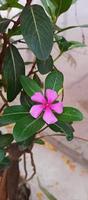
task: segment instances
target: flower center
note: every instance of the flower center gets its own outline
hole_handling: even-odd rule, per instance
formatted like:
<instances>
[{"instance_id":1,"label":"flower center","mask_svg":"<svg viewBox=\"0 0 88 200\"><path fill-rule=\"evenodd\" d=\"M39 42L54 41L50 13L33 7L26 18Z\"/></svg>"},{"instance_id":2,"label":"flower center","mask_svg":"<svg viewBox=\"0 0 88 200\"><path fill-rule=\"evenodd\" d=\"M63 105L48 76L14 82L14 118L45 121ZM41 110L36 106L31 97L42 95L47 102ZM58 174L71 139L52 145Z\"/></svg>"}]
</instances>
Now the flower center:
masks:
<instances>
[{"instance_id":1,"label":"flower center","mask_svg":"<svg viewBox=\"0 0 88 200\"><path fill-rule=\"evenodd\" d=\"M50 108L51 104L50 106L50 103L46 102L44 105L45 110L46 108Z\"/></svg>"}]
</instances>

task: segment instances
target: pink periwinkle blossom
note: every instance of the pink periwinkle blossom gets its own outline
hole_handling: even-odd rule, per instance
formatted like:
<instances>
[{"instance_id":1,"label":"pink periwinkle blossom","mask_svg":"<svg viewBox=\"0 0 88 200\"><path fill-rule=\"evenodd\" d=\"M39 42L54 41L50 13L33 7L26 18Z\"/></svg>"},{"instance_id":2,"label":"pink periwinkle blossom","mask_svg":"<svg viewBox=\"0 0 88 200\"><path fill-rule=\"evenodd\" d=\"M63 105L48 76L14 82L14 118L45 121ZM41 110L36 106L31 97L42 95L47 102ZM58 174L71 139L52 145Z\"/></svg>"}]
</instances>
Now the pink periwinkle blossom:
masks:
<instances>
[{"instance_id":1,"label":"pink periwinkle blossom","mask_svg":"<svg viewBox=\"0 0 88 200\"><path fill-rule=\"evenodd\" d=\"M63 111L63 104L64 103L55 101L58 99L58 95L57 92L52 89L46 89L45 95L43 96L44 95L40 92L36 92L31 98L31 100L37 103L37 104L32 106L30 110L30 114L35 118L38 118L43 112L43 120L48 124L53 124L57 122L58 121L55 115L54 116L54 112L59 113L57 114L61 114Z\"/></svg>"}]
</instances>

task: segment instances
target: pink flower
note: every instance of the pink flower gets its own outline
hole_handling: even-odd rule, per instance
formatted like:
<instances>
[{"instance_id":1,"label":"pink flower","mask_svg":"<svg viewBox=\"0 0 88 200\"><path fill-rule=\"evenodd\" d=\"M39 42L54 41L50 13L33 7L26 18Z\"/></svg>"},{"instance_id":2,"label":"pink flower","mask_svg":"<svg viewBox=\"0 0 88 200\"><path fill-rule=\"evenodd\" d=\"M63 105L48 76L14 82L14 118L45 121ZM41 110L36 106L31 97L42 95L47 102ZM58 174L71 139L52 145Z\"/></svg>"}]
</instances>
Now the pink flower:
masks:
<instances>
[{"instance_id":1,"label":"pink flower","mask_svg":"<svg viewBox=\"0 0 88 200\"><path fill-rule=\"evenodd\" d=\"M31 100L37 103L38 103L40 104L33 105L31 109L30 108L30 113L34 118L38 118L43 111L43 120L48 124L53 124L58 121L56 117L53 113L52 111L57 112L55 113L61 114L63 111L63 103L61 102L54 102L57 100L58 96L57 92L51 89L46 89L45 96L43 96L41 92L36 92L31 98Z\"/></svg>"}]
</instances>

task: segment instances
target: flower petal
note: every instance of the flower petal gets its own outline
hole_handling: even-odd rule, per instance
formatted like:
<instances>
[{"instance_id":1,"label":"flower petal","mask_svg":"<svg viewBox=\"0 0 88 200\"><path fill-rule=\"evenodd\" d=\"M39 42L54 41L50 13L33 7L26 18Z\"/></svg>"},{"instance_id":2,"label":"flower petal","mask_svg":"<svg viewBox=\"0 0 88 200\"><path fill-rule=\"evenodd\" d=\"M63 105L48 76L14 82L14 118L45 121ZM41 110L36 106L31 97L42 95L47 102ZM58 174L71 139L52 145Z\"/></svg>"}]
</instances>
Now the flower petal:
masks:
<instances>
[{"instance_id":1,"label":"flower petal","mask_svg":"<svg viewBox=\"0 0 88 200\"><path fill-rule=\"evenodd\" d=\"M56 100L58 96L57 92L51 89L46 89L46 96L48 100L48 103L52 103Z\"/></svg>"},{"instance_id":2,"label":"flower petal","mask_svg":"<svg viewBox=\"0 0 88 200\"><path fill-rule=\"evenodd\" d=\"M31 100L39 103L44 103L42 104L46 103L46 99L44 97L41 93L42 92L36 92L31 98Z\"/></svg>"},{"instance_id":3,"label":"flower petal","mask_svg":"<svg viewBox=\"0 0 88 200\"><path fill-rule=\"evenodd\" d=\"M52 112L51 109L47 108L44 113L43 118L44 121L48 124L55 124L53 123L57 122L57 118L55 116Z\"/></svg>"},{"instance_id":4,"label":"flower petal","mask_svg":"<svg viewBox=\"0 0 88 200\"><path fill-rule=\"evenodd\" d=\"M41 114L43 110L43 106L41 105L36 105L32 106L32 108L30 109L30 113L34 118L38 118L40 114Z\"/></svg>"},{"instance_id":5,"label":"flower petal","mask_svg":"<svg viewBox=\"0 0 88 200\"><path fill-rule=\"evenodd\" d=\"M63 111L63 103L61 102L59 102L51 105L51 109L55 111L56 113L61 114Z\"/></svg>"}]
</instances>

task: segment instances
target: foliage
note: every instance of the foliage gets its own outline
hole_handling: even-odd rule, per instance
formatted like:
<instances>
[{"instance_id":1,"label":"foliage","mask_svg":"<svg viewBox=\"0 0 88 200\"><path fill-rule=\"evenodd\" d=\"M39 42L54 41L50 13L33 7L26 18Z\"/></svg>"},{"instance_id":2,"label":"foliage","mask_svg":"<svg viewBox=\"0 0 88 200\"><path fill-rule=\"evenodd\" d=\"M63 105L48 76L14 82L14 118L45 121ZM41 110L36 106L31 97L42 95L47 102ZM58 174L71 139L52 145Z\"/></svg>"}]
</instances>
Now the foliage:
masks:
<instances>
[{"instance_id":1,"label":"foliage","mask_svg":"<svg viewBox=\"0 0 88 200\"><path fill-rule=\"evenodd\" d=\"M74 138L74 130L72 126L74 121L80 121L84 118L82 114L77 108L69 107L64 107L63 112L57 116L57 123L45 126L45 122L43 120L41 114L38 119L33 118L29 112L31 107L34 103L31 98L35 93L40 92L42 95L42 90L51 89L57 92L58 95L63 97L61 99L58 97L58 101L63 101L64 79L64 75L56 68L52 54L52 49L54 48L54 44L57 44L59 49L60 55L72 48L80 47L84 47L85 45L77 41L68 41L61 35L61 31L68 30L71 28L76 28L76 26L67 27L62 29L56 25L57 20L62 13L66 12L70 8L73 3L73 0L41 0L42 4L41 6L37 4L32 6L32 0L27 0L24 6L20 4L18 0L6 0L4 1L0 1L0 10L7 10L12 8L16 8L20 9L20 13L18 13L17 17L15 16L11 19L0 17L0 41L1 45L0 60L0 70L1 78L0 82L1 92L1 96L4 102L2 109L1 107L1 112L5 108L2 115L0 117L0 127L5 126L8 124L12 124L12 132L7 134L3 133L0 134L0 168L6 168L10 163L9 156L7 157L8 150L11 146L14 140L21 150L20 155L24 154L23 148L26 152L33 147L34 143L40 144L44 144L43 140L39 139L37 135L44 129L48 127L58 134L66 136L68 142ZM19 51L18 43L26 44L28 49L31 50L34 56L34 62L29 59L26 63ZM17 94L20 101L20 105L15 105L14 99L15 101ZM31 66L28 74L25 72L26 64ZM45 75L45 80L42 85L43 75ZM6 99L4 96L3 88L6 94ZM83 25L83 27L88 27L88 25ZM13 106L12 106L10 102L13 102ZM40 79L40 73L42 76Z\"/></svg>"}]
</instances>

